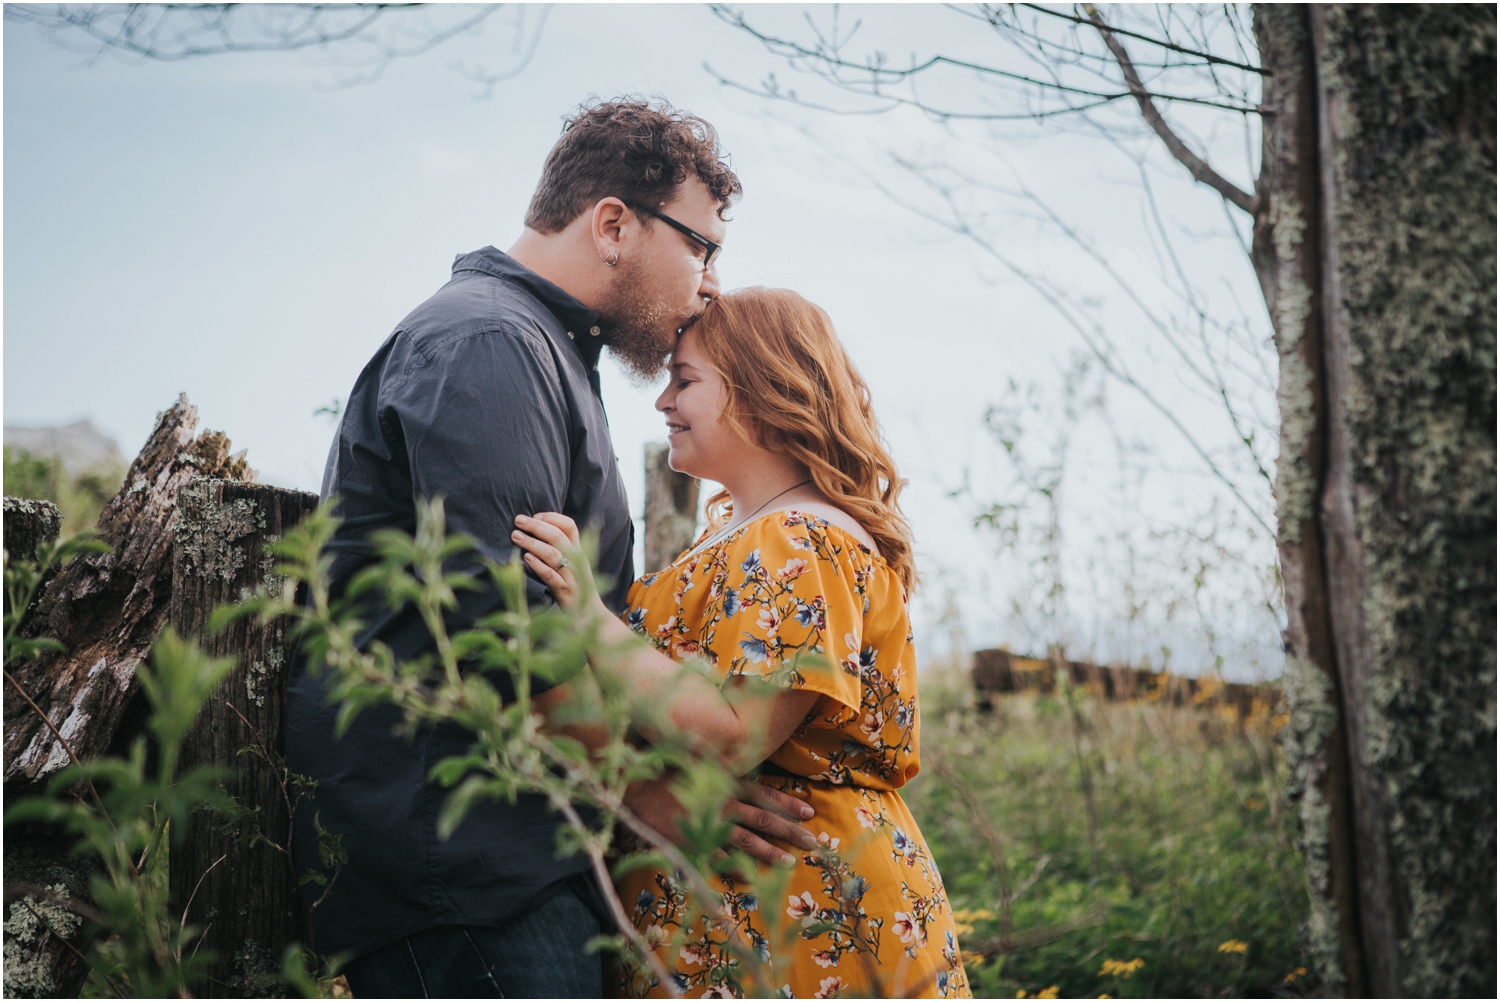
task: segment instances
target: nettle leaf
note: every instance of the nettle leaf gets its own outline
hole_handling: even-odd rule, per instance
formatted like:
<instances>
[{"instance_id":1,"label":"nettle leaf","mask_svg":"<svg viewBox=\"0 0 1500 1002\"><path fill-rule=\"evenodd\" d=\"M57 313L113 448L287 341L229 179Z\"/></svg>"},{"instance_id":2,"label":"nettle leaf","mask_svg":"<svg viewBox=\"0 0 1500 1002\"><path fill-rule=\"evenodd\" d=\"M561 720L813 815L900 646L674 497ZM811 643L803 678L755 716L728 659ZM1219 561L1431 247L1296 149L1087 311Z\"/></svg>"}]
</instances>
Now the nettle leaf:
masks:
<instances>
[{"instance_id":1,"label":"nettle leaf","mask_svg":"<svg viewBox=\"0 0 1500 1002\"><path fill-rule=\"evenodd\" d=\"M581 765L587 765L589 761L589 751L582 743L566 735L556 734L551 736L551 741L558 751L573 761Z\"/></svg>"},{"instance_id":2,"label":"nettle leaf","mask_svg":"<svg viewBox=\"0 0 1500 1002\"><path fill-rule=\"evenodd\" d=\"M429 773L428 778L445 787L455 786L471 770L484 769L488 764L487 760L477 755L464 755L445 758L436 764Z\"/></svg>"},{"instance_id":3,"label":"nettle leaf","mask_svg":"<svg viewBox=\"0 0 1500 1002\"><path fill-rule=\"evenodd\" d=\"M587 660L580 652L579 656L566 658L540 657L535 659L530 667L530 674L554 685L560 685L579 675L587 665Z\"/></svg>"}]
</instances>

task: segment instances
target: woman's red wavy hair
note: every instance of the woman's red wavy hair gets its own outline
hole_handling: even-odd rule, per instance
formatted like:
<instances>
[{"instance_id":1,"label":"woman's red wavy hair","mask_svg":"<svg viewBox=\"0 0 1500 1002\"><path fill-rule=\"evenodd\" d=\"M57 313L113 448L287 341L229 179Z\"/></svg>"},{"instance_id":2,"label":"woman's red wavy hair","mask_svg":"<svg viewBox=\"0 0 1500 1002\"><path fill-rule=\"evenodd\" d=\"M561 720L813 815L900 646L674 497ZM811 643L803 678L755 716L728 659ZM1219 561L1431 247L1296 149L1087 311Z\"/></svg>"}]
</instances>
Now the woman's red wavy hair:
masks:
<instances>
[{"instance_id":1,"label":"woman's red wavy hair","mask_svg":"<svg viewBox=\"0 0 1500 1002\"><path fill-rule=\"evenodd\" d=\"M725 420L746 440L799 461L808 468L814 485L828 500L854 518L876 541L879 551L909 591L916 581L911 534L897 502L906 482L899 478L874 415L868 387L842 346L825 311L792 291L754 287L723 294L712 302L693 326L701 351L726 384ZM721 525L729 518L729 494L721 490L706 502L710 524Z\"/></svg>"}]
</instances>

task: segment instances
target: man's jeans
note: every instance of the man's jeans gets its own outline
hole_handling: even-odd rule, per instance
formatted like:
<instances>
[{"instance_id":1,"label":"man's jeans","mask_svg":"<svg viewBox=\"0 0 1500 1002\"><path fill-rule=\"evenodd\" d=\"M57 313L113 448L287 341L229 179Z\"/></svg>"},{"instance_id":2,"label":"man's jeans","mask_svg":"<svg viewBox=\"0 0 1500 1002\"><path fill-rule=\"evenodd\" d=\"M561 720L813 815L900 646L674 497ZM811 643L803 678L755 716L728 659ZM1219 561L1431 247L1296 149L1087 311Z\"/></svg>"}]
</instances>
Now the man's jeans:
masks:
<instances>
[{"instance_id":1,"label":"man's jeans","mask_svg":"<svg viewBox=\"0 0 1500 1002\"><path fill-rule=\"evenodd\" d=\"M431 928L382 947L351 962L344 971L355 998L598 998L602 996L600 955L585 952L585 944L600 933L599 919L566 887L531 913L500 927L448 925Z\"/></svg>"}]
</instances>

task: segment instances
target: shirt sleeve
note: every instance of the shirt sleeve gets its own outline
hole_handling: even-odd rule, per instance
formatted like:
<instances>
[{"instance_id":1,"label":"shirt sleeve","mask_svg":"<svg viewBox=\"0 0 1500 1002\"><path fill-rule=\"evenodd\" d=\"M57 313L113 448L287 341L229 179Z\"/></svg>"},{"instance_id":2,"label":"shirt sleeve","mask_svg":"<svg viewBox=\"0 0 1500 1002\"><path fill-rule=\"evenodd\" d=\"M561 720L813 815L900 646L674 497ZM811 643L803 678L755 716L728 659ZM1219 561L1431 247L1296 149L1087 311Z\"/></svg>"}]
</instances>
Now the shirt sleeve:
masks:
<instances>
[{"instance_id":1,"label":"shirt sleeve","mask_svg":"<svg viewBox=\"0 0 1500 1002\"><path fill-rule=\"evenodd\" d=\"M443 497L448 534L467 534L475 541L479 554L504 565L510 559L515 515L564 510L572 452L568 406L555 360L536 334L522 330L490 329L452 337L435 346L408 342L401 369L383 388L378 408L383 433L406 451L414 500ZM552 603L542 582L527 574L528 601L533 607ZM480 561L469 559L476 571Z\"/></svg>"},{"instance_id":2,"label":"shirt sleeve","mask_svg":"<svg viewBox=\"0 0 1500 1002\"><path fill-rule=\"evenodd\" d=\"M793 687L816 691L852 711L861 707L861 637L865 608L862 577L857 580L843 543L835 540L818 520L789 513L760 520L723 552L724 565L714 579L722 581L711 600L701 641L710 658L725 675L755 675Z\"/></svg>"}]
</instances>

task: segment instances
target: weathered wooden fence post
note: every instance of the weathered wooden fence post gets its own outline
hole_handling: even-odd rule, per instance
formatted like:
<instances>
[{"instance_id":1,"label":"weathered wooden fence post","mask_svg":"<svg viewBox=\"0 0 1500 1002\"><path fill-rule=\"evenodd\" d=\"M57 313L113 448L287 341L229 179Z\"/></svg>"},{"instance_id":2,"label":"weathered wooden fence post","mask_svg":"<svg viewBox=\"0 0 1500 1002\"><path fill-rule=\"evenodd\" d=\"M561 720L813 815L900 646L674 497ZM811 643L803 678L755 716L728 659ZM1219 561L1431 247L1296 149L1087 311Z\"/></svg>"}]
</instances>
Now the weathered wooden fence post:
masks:
<instances>
[{"instance_id":1,"label":"weathered wooden fence post","mask_svg":"<svg viewBox=\"0 0 1500 1002\"><path fill-rule=\"evenodd\" d=\"M692 544L695 534L700 482L696 478L673 471L668 464L669 448L665 443L647 443L644 450L646 491L645 514L645 572L654 572L665 567Z\"/></svg>"},{"instance_id":2,"label":"weathered wooden fence post","mask_svg":"<svg viewBox=\"0 0 1500 1002\"><path fill-rule=\"evenodd\" d=\"M284 785L284 697L291 642L283 626L240 621L214 637L207 632L208 619L216 606L242 598L263 584L274 589L281 584L272 574L274 557L264 549L318 504L316 495L249 483L204 479L179 490L173 539L170 623L181 635L195 639L210 655L239 657L239 663L201 712L181 751L181 769L213 764L233 771L225 791L250 812L228 830L211 825L207 815L196 816L184 842L172 850L170 873L172 908L200 930L199 948L217 953L209 982L197 990L208 997L278 997L287 990L275 980L285 946L303 938L294 870L290 860L290 794ZM258 830L261 840L246 837Z\"/></svg>"},{"instance_id":3,"label":"weathered wooden fence post","mask_svg":"<svg viewBox=\"0 0 1500 1002\"><path fill-rule=\"evenodd\" d=\"M3 502L3 539L6 553L13 558L24 559L32 557L40 543L56 540L60 532L62 517L56 505L49 501L4 497Z\"/></svg>"}]
</instances>

